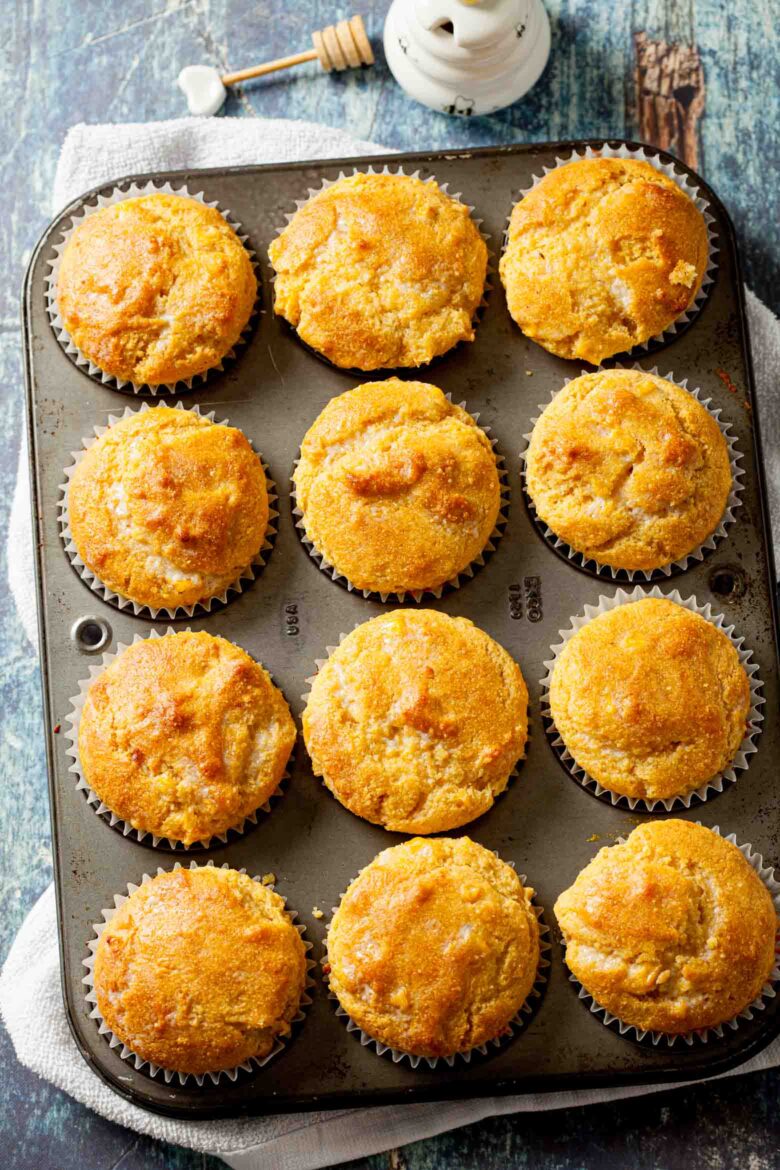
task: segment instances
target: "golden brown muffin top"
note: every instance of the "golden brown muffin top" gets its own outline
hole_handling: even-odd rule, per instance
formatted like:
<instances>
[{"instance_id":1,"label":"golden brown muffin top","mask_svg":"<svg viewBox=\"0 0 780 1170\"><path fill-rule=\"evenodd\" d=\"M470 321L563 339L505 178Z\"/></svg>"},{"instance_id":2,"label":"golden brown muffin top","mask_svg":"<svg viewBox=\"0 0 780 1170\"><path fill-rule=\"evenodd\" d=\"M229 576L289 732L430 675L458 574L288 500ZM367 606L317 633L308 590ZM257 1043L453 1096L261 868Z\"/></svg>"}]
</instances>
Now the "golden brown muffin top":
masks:
<instances>
[{"instance_id":1,"label":"golden brown muffin top","mask_svg":"<svg viewBox=\"0 0 780 1170\"><path fill-rule=\"evenodd\" d=\"M585 360L595 364L612 355L626 351L665 330L693 302L707 269L709 247L706 224L695 204L676 183L646 161L635 159L598 158L574 161L552 170L515 205L510 219L507 247L499 265L510 313L525 334L559 357Z\"/></svg>"},{"instance_id":2,"label":"golden brown muffin top","mask_svg":"<svg viewBox=\"0 0 780 1170\"><path fill-rule=\"evenodd\" d=\"M602 849L558 900L554 909L566 944L565 960L574 975L598 1003L626 1023L647 1030L676 1034L717 1026L736 1016L758 996L773 967L777 918L769 891L737 847L710 830L695 823L672 819L640 825L624 843Z\"/></svg>"},{"instance_id":3,"label":"golden brown muffin top","mask_svg":"<svg viewBox=\"0 0 780 1170\"><path fill-rule=\"evenodd\" d=\"M728 447L716 421L693 395L665 379L637 370L613 369L579 377L564 387L544 410L533 431L527 455L527 489L540 518L571 547L602 564L630 570L650 570L674 562L699 547L718 526L726 506L732 483Z\"/></svg>"},{"instance_id":4,"label":"golden brown muffin top","mask_svg":"<svg viewBox=\"0 0 780 1170\"><path fill-rule=\"evenodd\" d=\"M275 311L295 327L300 338L338 366L369 370L422 365L461 341L474 339L473 318L483 296L487 265L487 248L465 205L445 194L435 182L400 175L356 174L336 181L305 202L268 250L275 273Z\"/></svg>"},{"instance_id":5,"label":"golden brown muffin top","mask_svg":"<svg viewBox=\"0 0 780 1170\"><path fill-rule=\"evenodd\" d=\"M631 797L657 799L686 795L730 765L746 733L751 699L749 681L736 650L727 635L703 617L668 599L647 598L615 608L592 619L567 641L554 666L550 686L550 704L553 721L574 760L606 789Z\"/></svg>"},{"instance_id":6,"label":"golden brown muffin top","mask_svg":"<svg viewBox=\"0 0 780 1170\"><path fill-rule=\"evenodd\" d=\"M470 839L415 839L381 852L349 886L327 932L330 985L344 1010L370 1037L397 1050L427 1057L444 1057L479 1046L503 1033L530 993L539 963L539 927L531 902L533 891L524 888L513 868Z\"/></svg>"},{"instance_id":7,"label":"golden brown muffin top","mask_svg":"<svg viewBox=\"0 0 780 1170\"><path fill-rule=\"evenodd\" d=\"M78 748L83 774L92 789L113 812L135 828L190 844L225 832L261 806L278 787L297 735L285 698L273 684L267 672L244 651L224 639L204 632L184 632L142 640L123 651L89 686L79 723Z\"/></svg>"},{"instance_id":8,"label":"golden brown muffin top","mask_svg":"<svg viewBox=\"0 0 780 1170\"><path fill-rule=\"evenodd\" d=\"M91 213L72 233L62 254L57 285L57 302L62 322L77 348L101 370L121 380L152 385L185 380L216 366L237 342L250 317L257 294L257 282L247 250L220 212L182 195L158 193L124 200Z\"/></svg>"},{"instance_id":9,"label":"golden brown muffin top","mask_svg":"<svg viewBox=\"0 0 780 1170\"><path fill-rule=\"evenodd\" d=\"M389 830L411 833L439 832L465 824L488 810L507 784L510 773L523 753L527 734L527 690L519 667L501 646L469 621L429 610L397 610L360 625L336 648L315 677L303 718L304 735L314 771L348 810Z\"/></svg>"},{"instance_id":10,"label":"golden brown muffin top","mask_svg":"<svg viewBox=\"0 0 780 1170\"><path fill-rule=\"evenodd\" d=\"M119 907L100 935L95 955L94 985L99 1011L112 1032L137 1055L163 1068L195 1075L234 1067L254 1057L268 1056L277 1037L288 1035L304 990L306 966L304 943L285 912L283 900L271 890L238 871L205 867L164 872L141 886Z\"/></svg>"},{"instance_id":11,"label":"golden brown muffin top","mask_svg":"<svg viewBox=\"0 0 780 1170\"><path fill-rule=\"evenodd\" d=\"M306 535L325 559L358 588L385 593L434 589L453 578L479 556L494 530L500 507L500 481L491 442L469 413L452 403L436 386L392 378L383 382L367 383L331 399L305 435L294 477L297 501L302 511Z\"/></svg>"},{"instance_id":12,"label":"golden brown muffin top","mask_svg":"<svg viewBox=\"0 0 780 1170\"><path fill-rule=\"evenodd\" d=\"M269 518L268 494L263 466L245 436L235 428L213 422L192 412L160 406L130 415L109 428L84 454L77 464L68 487L69 526L78 552L85 564L111 590L140 604L154 608L190 606L219 594L237 580L263 546Z\"/></svg>"}]
</instances>

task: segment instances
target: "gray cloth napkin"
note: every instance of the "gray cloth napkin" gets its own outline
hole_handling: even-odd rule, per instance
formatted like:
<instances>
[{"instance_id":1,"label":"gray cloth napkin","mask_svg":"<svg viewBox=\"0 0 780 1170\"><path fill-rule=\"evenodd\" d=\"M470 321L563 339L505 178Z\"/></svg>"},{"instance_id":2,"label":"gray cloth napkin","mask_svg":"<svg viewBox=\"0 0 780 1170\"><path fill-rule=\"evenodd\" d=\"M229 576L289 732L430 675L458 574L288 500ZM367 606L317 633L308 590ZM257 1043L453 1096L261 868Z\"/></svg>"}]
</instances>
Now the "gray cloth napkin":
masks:
<instances>
[{"instance_id":1,"label":"gray cloth napkin","mask_svg":"<svg viewBox=\"0 0 780 1170\"><path fill-rule=\"evenodd\" d=\"M143 1110L116 1095L89 1068L76 1049L67 1024L61 999L54 893L50 886L29 914L16 939L0 977L0 1011L21 1062L106 1118L150 1136L218 1155L237 1170L309 1170L367 1156L494 1115L590 1104L669 1089L668 1085L490 1098L462 1102L412 1105L192 1123L163 1117ZM380 153L385 149L349 138L345 133L314 124L276 120L187 119L151 124L73 127L66 139L59 162L54 193L54 211L90 187L129 173ZM770 311L748 292L748 309L775 527L780 519L780 406L776 392L780 360L780 326ZM22 451L9 535L9 560L12 589L24 626L34 645L36 636L26 450ZM780 1065L779 1040L749 1062L726 1076Z\"/></svg>"}]
</instances>

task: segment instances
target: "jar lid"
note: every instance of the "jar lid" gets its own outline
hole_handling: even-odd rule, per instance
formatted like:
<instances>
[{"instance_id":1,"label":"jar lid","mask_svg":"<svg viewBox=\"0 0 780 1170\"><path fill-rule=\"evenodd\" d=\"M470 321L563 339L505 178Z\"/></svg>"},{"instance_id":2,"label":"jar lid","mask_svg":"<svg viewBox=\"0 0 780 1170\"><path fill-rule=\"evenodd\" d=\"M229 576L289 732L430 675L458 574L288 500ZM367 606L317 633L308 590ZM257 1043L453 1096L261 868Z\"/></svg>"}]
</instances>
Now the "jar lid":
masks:
<instances>
[{"instance_id":1,"label":"jar lid","mask_svg":"<svg viewBox=\"0 0 780 1170\"><path fill-rule=\"evenodd\" d=\"M417 21L426 34L426 48L437 56L457 58L466 53L482 52L504 38L518 35L518 27L529 17L529 0L419 0L413 5Z\"/></svg>"}]
</instances>

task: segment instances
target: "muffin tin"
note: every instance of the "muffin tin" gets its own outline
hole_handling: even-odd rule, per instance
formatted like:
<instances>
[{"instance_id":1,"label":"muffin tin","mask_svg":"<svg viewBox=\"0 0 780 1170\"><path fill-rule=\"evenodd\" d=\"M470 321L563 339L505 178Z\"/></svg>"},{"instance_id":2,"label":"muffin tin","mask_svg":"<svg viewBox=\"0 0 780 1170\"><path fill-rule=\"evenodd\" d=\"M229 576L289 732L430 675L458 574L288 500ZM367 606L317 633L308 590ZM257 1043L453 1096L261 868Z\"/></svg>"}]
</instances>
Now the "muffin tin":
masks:
<instances>
[{"instance_id":1,"label":"muffin tin","mask_svg":"<svg viewBox=\"0 0 780 1170\"><path fill-rule=\"evenodd\" d=\"M169 625L114 609L88 590L68 562L58 533L58 486L81 440L129 400L78 368L60 347L46 314L46 277L63 227L85 204L95 205L98 190L72 203L45 232L31 260L24 289L25 356L51 816L64 997L74 1038L89 1065L118 1092L140 1106L175 1116L202 1118L701 1078L733 1068L761 1049L780 1031L780 996L722 1040L706 1044L641 1046L606 1026L579 1001L561 959L560 939L553 923L550 978L537 1011L516 1040L467 1065L410 1068L363 1046L338 1017L320 978L302 1030L270 1066L215 1085L166 1084L120 1058L90 1020L83 979L92 925L126 885L186 857L124 836L95 814L75 782L62 729L73 697L102 651ZM542 665L572 617L619 586L563 559L538 533L521 491L519 454L531 419L580 364L557 359L523 337L510 318L497 281L488 298L474 342L402 377L428 379L481 416L508 462L510 489L508 525L494 553L474 578L424 605L471 618L509 650L521 665L530 693L530 744L520 775L486 815L461 830L526 872L550 924L553 901L597 851L646 818L595 799L568 776L544 734L540 708ZM681 813L751 843L769 863L780 861L780 819L777 640L770 547L740 272L731 222L714 193L691 171L686 172L709 201L720 248L718 273L704 308L668 344L624 359L687 380L722 409L744 455L745 490L735 523L712 553L659 586L711 604L752 648L763 682L765 723L749 767L723 794ZM298 536L290 502L289 476L305 431L331 396L369 379L335 369L315 358L270 311L270 268L262 263L262 312L253 333L229 367L183 398L238 425L264 455L280 493L279 535L262 576L220 609L184 622L235 641L267 666L299 715L306 679L339 636L391 605L364 598L322 574ZM511 203L534 177L581 142L128 177L181 184L232 210L261 258L291 205L308 190L355 167L399 164L448 184L483 217L495 265ZM272 873L321 955L328 914L349 882L383 847L405 839L350 815L311 774L304 750L298 750L286 792L251 832L207 851L208 858L256 873Z\"/></svg>"}]
</instances>

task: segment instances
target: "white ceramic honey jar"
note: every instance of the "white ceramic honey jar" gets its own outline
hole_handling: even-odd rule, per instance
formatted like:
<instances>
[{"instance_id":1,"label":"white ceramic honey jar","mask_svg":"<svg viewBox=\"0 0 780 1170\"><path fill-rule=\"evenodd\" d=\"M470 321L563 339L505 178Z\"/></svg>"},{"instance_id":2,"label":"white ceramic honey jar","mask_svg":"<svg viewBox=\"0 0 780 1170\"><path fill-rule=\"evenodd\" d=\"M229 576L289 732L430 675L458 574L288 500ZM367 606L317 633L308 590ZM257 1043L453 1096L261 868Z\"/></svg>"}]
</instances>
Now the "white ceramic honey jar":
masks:
<instances>
[{"instance_id":1,"label":"white ceramic honey jar","mask_svg":"<svg viewBox=\"0 0 780 1170\"><path fill-rule=\"evenodd\" d=\"M388 64L397 81L411 97L435 110L464 117L488 114L517 100L535 84L544 69L550 50L550 29L548 17L541 0L393 0L384 25L384 48Z\"/></svg>"}]
</instances>

